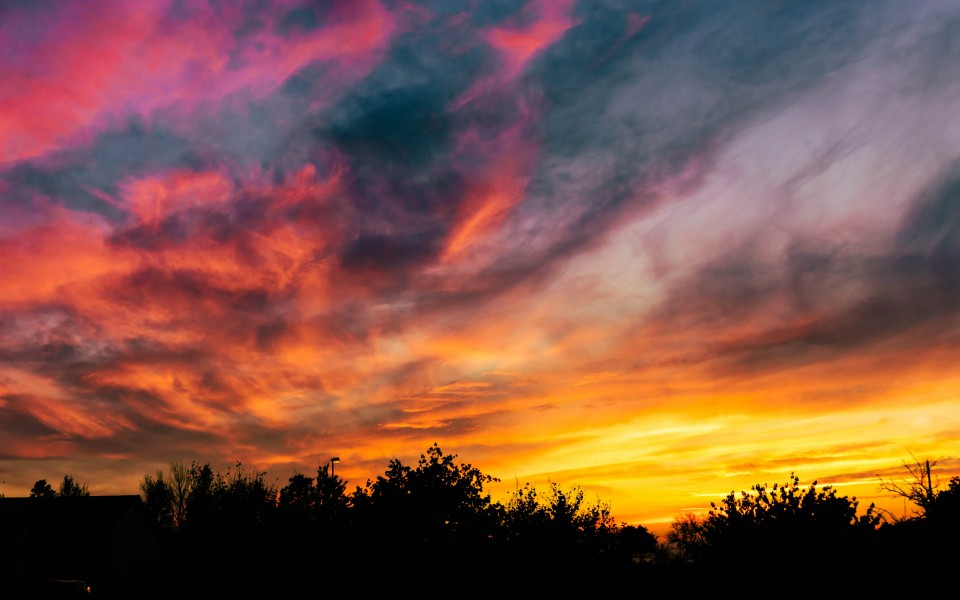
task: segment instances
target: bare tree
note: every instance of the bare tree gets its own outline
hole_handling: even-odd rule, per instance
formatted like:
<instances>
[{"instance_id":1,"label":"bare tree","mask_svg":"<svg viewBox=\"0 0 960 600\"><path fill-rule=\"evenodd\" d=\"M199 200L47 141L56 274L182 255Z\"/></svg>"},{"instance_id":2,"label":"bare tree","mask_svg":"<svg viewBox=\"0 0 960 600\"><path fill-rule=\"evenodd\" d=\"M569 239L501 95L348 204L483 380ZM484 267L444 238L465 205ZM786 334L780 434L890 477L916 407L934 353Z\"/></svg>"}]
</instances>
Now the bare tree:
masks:
<instances>
[{"instance_id":1,"label":"bare tree","mask_svg":"<svg viewBox=\"0 0 960 600\"><path fill-rule=\"evenodd\" d=\"M174 525L179 528L185 523L188 500L192 485L191 470L185 466L185 464L179 461L175 461L171 465L170 469L169 486L172 493L172 509Z\"/></svg>"},{"instance_id":2,"label":"bare tree","mask_svg":"<svg viewBox=\"0 0 960 600\"><path fill-rule=\"evenodd\" d=\"M891 493L896 497L901 497L913 503L917 508L913 510L914 516L899 518L884 510L883 512L885 520L892 522L925 516L933 506L937 499L941 482L933 473L933 469L944 457L932 461L928 459L921 461L911 454L912 464L905 461L903 465L909 474L906 478L885 480L878 475L880 480L879 489Z\"/></svg>"}]
</instances>

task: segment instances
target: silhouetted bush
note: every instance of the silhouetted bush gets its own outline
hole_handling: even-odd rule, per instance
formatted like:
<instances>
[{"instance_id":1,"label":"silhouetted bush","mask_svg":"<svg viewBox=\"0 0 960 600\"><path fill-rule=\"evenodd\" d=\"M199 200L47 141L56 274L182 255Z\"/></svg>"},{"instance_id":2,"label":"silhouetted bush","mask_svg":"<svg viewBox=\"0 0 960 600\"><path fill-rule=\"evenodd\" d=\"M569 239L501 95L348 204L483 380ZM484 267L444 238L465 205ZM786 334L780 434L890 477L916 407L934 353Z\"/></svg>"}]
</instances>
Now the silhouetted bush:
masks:
<instances>
[{"instance_id":1,"label":"silhouetted bush","mask_svg":"<svg viewBox=\"0 0 960 600\"><path fill-rule=\"evenodd\" d=\"M729 581L773 581L803 572L835 576L865 568L874 559L870 542L881 520L871 505L863 516L857 514L857 499L838 495L832 486L817 487L817 481L806 487L800 487L798 476L793 475L784 485L754 485L749 492L731 492L719 504L711 503L711 510L704 516L689 516L674 522L668 539L678 547L681 556L698 564L713 577Z\"/></svg>"}]
</instances>

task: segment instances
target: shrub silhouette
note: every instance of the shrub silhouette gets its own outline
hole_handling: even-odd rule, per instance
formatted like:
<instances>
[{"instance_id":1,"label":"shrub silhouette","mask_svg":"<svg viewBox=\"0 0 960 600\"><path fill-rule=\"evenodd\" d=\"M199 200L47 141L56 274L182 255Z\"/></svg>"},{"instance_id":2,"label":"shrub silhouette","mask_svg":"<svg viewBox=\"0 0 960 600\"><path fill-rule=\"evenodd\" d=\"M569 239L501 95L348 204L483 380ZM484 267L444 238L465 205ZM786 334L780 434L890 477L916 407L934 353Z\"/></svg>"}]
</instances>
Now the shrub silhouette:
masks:
<instances>
[{"instance_id":1,"label":"shrub silhouette","mask_svg":"<svg viewBox=\"0 0 960 600\"><path fill-rule=\"evenodd\" d=\"M583 489L573 487L565 490L555 482L551 482L545 495L541 497L539 491L528 483L514 492L506 502L503 519L506 534L509 539L523 544L534 543L545 548L571 550L580 547L588 547L592 550L599 550L610 543L609 537L617 532L617 527L608 505L599 501L593 504L586 503Z\"/></svg>"},{"instance_id":2,"label":"shrub silhouette","mask_svg":"<svg viewBox=\"0 0 960 600\"><path fill-rule=\"evenodd\" d=\"M801 487L797 476L792 474L787 484L771 486L757 484L749 491L731 492L718 504L713 502L707 515L690 516L674 521L669 538L677 547L680 555L729 578L742 578L756 580L762 577L778 578L805 568L818 573L840 573L869 562L868 541L881 521L872 504L861 517L857 515L858 500L840 495L829 485L818 489L816 481L806 487Z\"/></svg>"}]
</instances>

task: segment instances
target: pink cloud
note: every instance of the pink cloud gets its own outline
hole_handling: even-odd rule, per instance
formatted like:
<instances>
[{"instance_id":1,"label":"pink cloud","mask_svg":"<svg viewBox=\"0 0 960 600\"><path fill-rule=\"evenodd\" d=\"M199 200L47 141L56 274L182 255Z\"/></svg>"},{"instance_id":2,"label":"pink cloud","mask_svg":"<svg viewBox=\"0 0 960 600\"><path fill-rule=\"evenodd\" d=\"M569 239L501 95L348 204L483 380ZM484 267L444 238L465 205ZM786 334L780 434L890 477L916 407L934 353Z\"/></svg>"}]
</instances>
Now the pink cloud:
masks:
<instances>
[{"instance_id":1,"label":"pink cloud","mask_svg":"<svg viewBox=\"0 0 960 600\"><path fill-rule=\"evenodd\" d=\"M334 11L324 29L285 36L276 34L276 21L284 11L270 11L267 23L255 34L239 37L243 16L242 7L228 4L213 8L205 3L189 3L190 19L174 19L168 12L172 3L159 0L130 3L101 0L57 3L55 11L10 11L0 26L0 44L8 48L3 61L4 81L0 102L0 163L35 157L126 114L148 115L161 107L178 106L187 111L243 90L255 96L267 95L303 67L314 61L334 61L353 77L360 77L376 64L395 27L395 19L375 0L364 0Z\"/></svg>"},{"instance_id":2,"label":"pink cloud","mask_svg":"<svg viewBox=\"0 0 960 600\"><path fill-rule=\"evenodd\" d=\"M521 73L532 58L558 40L569 29L578 23L569 16L573 5L573 0L544 1L540 0L529 4L525 11L537 13L538 18L526 26L514 27L493 28L485 36L489 44L500 53L510 78L514 78Z\"/></svg>"},{"instance_id":3,"label":"pink cloud","mask_svg":"<svg viewBox=\"0 0 960 600\"><path fill-rule=\"evenodd\" d=\"M525 9L525 13L535 15L535 19L523 26L510 26L493 28L483 33L483 37L498 53L504 67L492 75L479 80L463 93L452 105L454 109L458 109L485 95L502 88L517 79L535 56L559 40L571 28L578 23L569 16L574 2L569 0L558 1L554 2L540 1L531 2Z\"/></svg>"}]
</instances>

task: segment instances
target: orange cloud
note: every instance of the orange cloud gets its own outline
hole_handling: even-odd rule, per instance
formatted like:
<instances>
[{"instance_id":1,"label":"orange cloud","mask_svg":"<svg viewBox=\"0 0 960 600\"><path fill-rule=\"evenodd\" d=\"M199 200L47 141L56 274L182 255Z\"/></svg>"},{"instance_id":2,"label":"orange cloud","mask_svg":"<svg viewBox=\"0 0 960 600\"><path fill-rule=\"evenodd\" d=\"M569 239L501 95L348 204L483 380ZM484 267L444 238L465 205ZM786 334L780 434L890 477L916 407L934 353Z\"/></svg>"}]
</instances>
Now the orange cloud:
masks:
<instances>
[{"instance_id":1,"label":"orange cloud","mask_svg":"<svg viewBox=\"0 0 960 600\"><path fill-rule=\"evenodd\" d=\"M506 217L511 209L523 199L526 183L536 155L535 145L524 138L524 128L522 123L506 130L492 140L484 141L479 138L475 130L471 130L461 142L461 149L465 154L493 157L479 172L469 173L470 185L461 203L457 221L448 237L444 253L445 260L459 259L464 250L494 230Z\"/></svg>"}]
</instances>

